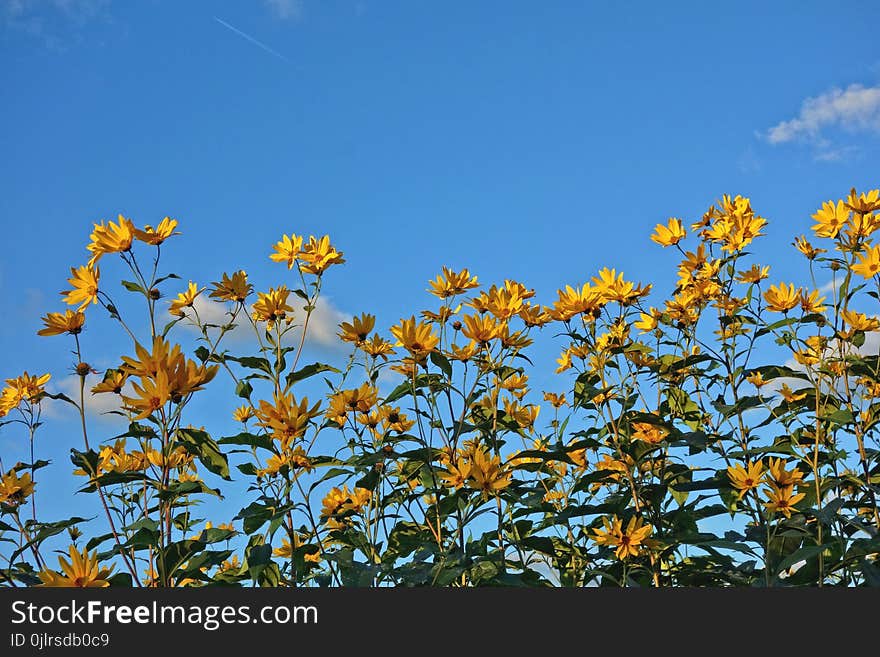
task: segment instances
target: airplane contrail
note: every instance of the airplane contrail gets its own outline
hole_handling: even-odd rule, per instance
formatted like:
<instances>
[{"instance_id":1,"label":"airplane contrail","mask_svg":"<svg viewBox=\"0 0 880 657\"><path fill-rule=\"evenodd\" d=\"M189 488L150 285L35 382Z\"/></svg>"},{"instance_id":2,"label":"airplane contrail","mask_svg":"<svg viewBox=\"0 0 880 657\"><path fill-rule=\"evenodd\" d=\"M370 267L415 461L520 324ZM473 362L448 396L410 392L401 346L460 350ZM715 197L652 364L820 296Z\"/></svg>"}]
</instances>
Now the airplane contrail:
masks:
<instances>
[{"instance_id":1,"label":"airplane contrail","mask_svg":"<svg viewBox=\"0 0 880 657\"><path fill-rule=\"evenodd\" d=\"M264 50L288 63L292 63L288 58L253 37L215 16L215 21Z\"/></svg>"}]
</instances>

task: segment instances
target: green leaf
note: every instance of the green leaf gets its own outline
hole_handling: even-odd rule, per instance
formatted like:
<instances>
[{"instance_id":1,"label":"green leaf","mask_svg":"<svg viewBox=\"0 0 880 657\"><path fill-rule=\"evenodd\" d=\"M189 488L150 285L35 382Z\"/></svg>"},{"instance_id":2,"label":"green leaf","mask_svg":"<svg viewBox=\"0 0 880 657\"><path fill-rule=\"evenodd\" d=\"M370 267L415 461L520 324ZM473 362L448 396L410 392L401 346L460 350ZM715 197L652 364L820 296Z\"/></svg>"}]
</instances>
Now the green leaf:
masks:
<instances>
[{"instance_id":1,"label":"green leaf","mask_svg":"<svg viewBox=\"0 0 880 657\"><path fill-rule=\"evenodd\" d=\"M272 369L268 360L264 358L251 356L239 357L226 355L225 358L238 363L244 367L255 370L258 370L270 375L272 374Z\"/></svg>"},{"instance_id":2,"label":"green leaf","mask_svg":"<svg viewBox=\"0 0 880 657\"><path fill-rule=\"evenodd\" d=\"M777 566L777 578L781 572L801 561L808 561L814 558L832 546L832 544L824 544L820 545L810 545L799 548L779 562Z\"/></svg>"},{"instance_id":3,"label":"green leaf","mask_svg":"<svg viewBox=\"0 0 880 657\"><path fill-rule=\"evenodd\" d=\"M432 351L429 356L431 362L439 368L443 372L447 379L452 379L452 366L447 358L437 351Z\"/></svg>"},{"instance_id":4,"label":"green leaf","mask_svg":"<svg viewBox=\"0 0 880 657\"><path fill-rule=\"evenodd\" d=\"M202 552L206 547L203 542L196 540L184 540L173 543L160 552L160 557L157 561L160 578L163 582L166 578L171 579L177 570L187 561L194 556Z\"/></svg>"},{"instance_id":5,"label":"green leaf","mask_svg":"<svg viewBox=\"0 0 880 657\"><path fill-rule=\"evenodd\" d=\"M262 448L274 452L274 444L272 438L268 436L255 434L248 432L244 432L231 436L223 437L218 440L219 445L238 445Z\"/></svg>"},{"instance_id":6,"label":"green leaf","mask_svg":"<svg viewBox=\"0 0 880 657\"><path fill-rule=\"evenodd\" d=\"M322 372L327 372L340 373L339 369L327 364L321 363L313 363L287 375L286 380L287 385L290 386L297 382L308 378Z\"/></svg>"},{"instance_id":7,"label":"green leaf","mask_svg":"<svg viewBox=\"0 0 880 657\"><path fill-rule=\"evenodd\" d=\"M854 422L854 415L847 409L838 409L821 417L820 419L829 421L841 426L851 424Z\"/></svg>"},{"instance_id":8,"label":"green leaf","mask_svg":"<svg viewBox=\"0 0 880 657\"><path fill-rule=\"evenodd\" d=\"M235 393L238 397L249 400L251 395L253 392L253 388L248 380L240 380L236 385L235 389Z\"/></svg>"},{"instance_id":9,"label":"green leaf","mask_svg":"<svg viewBox=\"0 0 880 657\"><path fill-rule=\"evenodd\" d=\"M142 294L146 296L146 292L143 287L136 283L131 281L123 280L122 279L121 283L123 287L127 290L131 292L137 292Z\"/></svg>"},{"instance_id":10,"label":"green leaf","mask_svg":"<svg viewBox=\"0 0 880 657\"><path fill-rule=\"evenodd\" d=\"M180 279L181 277L173 273L170 273L166 275L157 279L156 279L154 284L157 285L162 282L169 279Z\"/></svg>"},{"instance_id":11,"label":"green leaf","mask_svg":"<svg viewBox=\"0 0 880 657\"><path fill-rule=\"evenodd\" d=\"M228 461L215 440L205 431L189 428L182 428L177 431L176 438L190 454L197 456L202 464L210 471L226 480L230 480Z\"/></svg>"},{"instance_id":12,"label":"green leaf","mask_svg":"<svg viewBox=\"0 0 880 657\"><path fill-rule=\"evenodd\" d=\"M272 546L265 543L265 539L261 534L251 536L244 553L244 563L241 570L248 573L252 580L260 586L277 586L280 581L280 572L276 563L272 561Z\"/></svg>"},{"instance_id":13,"label":"green leaf","mask_svg":"<svg viewBox=\"0 0 880 657\"><path fill-rule=\"evenodd\" d=\"M64 401L78 407L77 403L66 395L62 393L58 393L52 394L48 393L44 393L47 398Z\"/></svg>"}]
</instances>

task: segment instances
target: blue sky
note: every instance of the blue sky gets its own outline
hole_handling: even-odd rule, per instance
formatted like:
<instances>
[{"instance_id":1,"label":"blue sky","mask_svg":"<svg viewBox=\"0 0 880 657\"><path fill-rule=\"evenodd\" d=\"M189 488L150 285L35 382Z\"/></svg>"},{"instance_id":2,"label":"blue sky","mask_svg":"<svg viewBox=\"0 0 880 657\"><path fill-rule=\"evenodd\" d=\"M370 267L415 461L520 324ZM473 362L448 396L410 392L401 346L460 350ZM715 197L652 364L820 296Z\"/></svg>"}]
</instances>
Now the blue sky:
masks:
<instances>
[{"instance_id":1,"label":"blue sky","mask_svg":"<svg viewBox=\"0 0 880 657\"><path fill-rule=\"evenodd\" d=\"M469 268L486 285L514 277L537 290L539 302L551 303L559 286L584 282L604 265L624 270L628 279L653 281L666 292L673 284L676 258L648 240L654 224L675 215L692 221L723 193L744 194L770 223L754 250L758 259L773 263L772 278L807 282L806 269L789 242L812 225L809 216L824 201L879 184L880 56L875 29L880 13L875 2L671 3L476 2L470 3L285 0L240 2L77 0L0 0L0 150L0 210L5 236L0 271L6 321L0 322L1 376L48 370L59 381L73 363L65 339L37 339L41 314L62 309L59 295L71 266L84 264L91 223L123 213L140 225L175 216L183 233L165 252L167 269L205 285L227 271L246 267L261 289L284 281L284 271L266 257L281 233L329 234L349 262L326 276L328 328L338 313L375 312L382 328L436 303L424 290L443 265ZM85 333L86 350L125 344L105 323ZM69 442L63 426L46 427L46 451L64 463ZM4 427L0 447L17 459L22 442ZM315 344L314 353L329 359L334 348ZM558 342L545 349L551 367Z\"/></svg>"}]
</instances>

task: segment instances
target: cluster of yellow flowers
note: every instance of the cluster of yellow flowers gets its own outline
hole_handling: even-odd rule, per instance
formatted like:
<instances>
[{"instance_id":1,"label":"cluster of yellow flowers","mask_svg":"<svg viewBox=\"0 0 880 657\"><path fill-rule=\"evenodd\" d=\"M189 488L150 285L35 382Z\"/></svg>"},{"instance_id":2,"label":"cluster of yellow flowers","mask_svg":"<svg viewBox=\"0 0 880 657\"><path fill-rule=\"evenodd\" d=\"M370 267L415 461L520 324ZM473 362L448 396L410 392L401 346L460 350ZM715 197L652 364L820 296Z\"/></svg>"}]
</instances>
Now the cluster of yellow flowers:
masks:
<instances>
[{"instance_id":1,"label":"cluster of yellow flowers","mask_svg":"<svg viewBox=\"0 0 880 657\"><path fill-rule=\"evenodd\" d=\"M448 546L444 524L456 522L440 500L457 495L455 510L479 509L491 499L498 505L498 548L503 551L504 507L539 500L547 527L575 498L614 502L594 513L580 535L627 565L646 556L656 584L662 548L673 544L663 506L650 495L671 496L682 506L696 469L679 461L673 450L683 445L682 426L695 451L730 441L735 450L717 452L727 468L710 481L729 509L748 508L752 522L783 523L805 510L808 486L825 495L818 450L831 442L821 424L831 417L858 425L856 458L867 464L864 438L880 421L880 414L871 401L880 397L876 372L852 365L855 344L880 328L879 317L850 308L848 295L785 282L769 284L770 266L742 263L745 251L768 225L745 197L725 195L690 226L675 216L657 225L649 239L680 254L673 293L655 307L647 304L653 286L629 280L616 268L601 268L587 282L561 287L550 305L537 303L535 290L514 279L484 289L469 269L443 268L426 290L442 304L402 318L381 336L374 315L364 312L338 324L338 339L352 347L352 357L340 383L317 403L293 392L302 342L287 379L282 338L293 322L295 299L304 300L303 342L325 271L346 261L327 236L283 235L268 257L299 275L303 288L282 283L257 292L243 269L226 274L206 288L192 281L167 305L170 316L198 324L208 347L195 362L153 326L149 345L134 341L134 353L106 372L91 392L116 394L130 422L149 421L164 431L160 450L146 438L130 452L124 438L98 448L96 472L77 469L100 487L101 475L161 470L160 483L198 481L197 450L175 443L179 409L232 361L261 371L235 381L246 403L232 411L234 420L244 425L242 442L272 451L249 469L264 500L277 496L266 512L285 536L272 555L290 560L298 553L312 567L350 531L361 530L374 547L379 545L379 521L407 512L415 524L422 522L443 550ZM834 241L821 249L801 234L792 245L814 265L824 264L833 274L880 283L880 190L852 192L844 199L825 202L813 216L815 239ZM139 228L121 214L117 220L93 225L87 264L71 269L70 289L61 293L69 309L45 314L39 336L72 335L78 347L88 307L99 302L114 315L116 308L100 288L99 260L116 252L138 273L133 246L135 240L158 248L177 231L174 218ZM530 378L519 364L537 329L553 325L568 342L556 362L557 375L575 370L577 382L564 393L544 392L543 399L552 409L551 433L541 430L541 404L531 402ZM198 317L196 300L205 292L212 299L230 304L230 324L241 314L260 335L261 358L233 358L220 349ZM740 365L758 337L781 328L776 342L788 349L805 387L767 386L781 374ZM92 554L73 545L57 570L42 569L39 580L49 586L107 586L112 573ZM320 517L297 527L292 518L304 507L291 500L297 489L308 499L301 478L329 464L339 469L329 476L367 474L353 486L333 486L323 496ZM793 443L783 458L755 456L753 436L741 409L765 407ZM40 402L50 376L22 373L0 391L0 417ZM34 493L33 472L20 465L0 476L0 506L13 510ZM319 433L328 429L342 432L344 445L331 456L316 454ZM564 408L585 412L592 430L565 435L568 419L559 421ZM384 367L405 377L394 393L383 397L378 376ZM831 404L842 382L869 403ZM135 287L153 304L161 297L157 284L141 276ZM213 565L228 578L245 571L236 555ZM706 345L703 319L711 313L718 345ZM794 421L808 397L812 421L800 426ZM272 389L259 399L248 382L261 380ZM356 359L367 375L364 382L349 379ZM760 393L744 400L738 389L744 381ZM776 325L764 320L764 311L785 315ZM712 372L712 395L698 378ZM81 362L76 366L83 383L91 368ZM525 450L510 450L510 438L521 439ZM407 452L397 447L406 442L423 448ZM178 582L199 585L199 573ZM397 400L413 396L410 409ZM712 370L694 365L713 360ZM865 466L865 485L874 482ZM151 583L159 580L149 563ZM170 529L170 506L163 510ZM736 341L748 335L748 348Z\"/></svg>"},{"instance_id":2,"label":"cluster of yellow flowers","mask_svg":"<svg viewBox=\"0 0 880 657\"><path fill-rule=\"evenodd\" d=\"M37 403L45 393L45 385L52 376L48 373L38 376L30 375L26 370L21 376L5 380L6 384L0 393L0 418L5 416L14 409L18 408L24 403Z\"/></svg>"},{"instance_id":3,"label":"cluster of yellow flowers","mask_svg":"<svg viewBox=\"0 0 880 657\"><path fill-rule=\"evenodd\" d=\"M11 507L20 505L25 499L33 494L34 490L34 484L30 474L26 472L20 474L14 469L10 470L0 477L0 508L4 505Z\"/></svg>"},{"instance_id":4,"label":"cluster of yellow flowers","mask_svg":"<svg viewBox=\"0 0 880 657\"><path fill-rule=\"evenodd\" d=\"M731 485L737 490L740 498L750 491L757 491L763 484L767 485L763 490L767 498L764 505L769 512L782 514L786 517L790 517L795 505L805 497L805 493L795 493L796 486L803 485L804 474L798 469L787 470L783 458L770 458L767 467L759 460L744 464L729 466L727 470Z\"/></svg>"}]
</instances>

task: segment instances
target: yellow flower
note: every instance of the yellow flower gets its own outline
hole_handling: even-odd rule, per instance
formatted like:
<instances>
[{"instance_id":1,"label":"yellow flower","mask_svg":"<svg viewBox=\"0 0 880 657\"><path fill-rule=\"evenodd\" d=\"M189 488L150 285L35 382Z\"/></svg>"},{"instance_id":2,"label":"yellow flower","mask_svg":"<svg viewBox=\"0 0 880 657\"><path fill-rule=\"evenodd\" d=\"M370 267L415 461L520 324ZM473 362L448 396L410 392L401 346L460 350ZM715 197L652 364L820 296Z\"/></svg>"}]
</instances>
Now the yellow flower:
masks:
<instances>
[{"instance_id":1,"label":"yellow flower","mask_svg":"<svg viewBox=\"0 0 880 657\"><path fill-rule=\"evenodd\" d=\"M91 242L87 245L87 249L92 252L92 256L88 262L89 267L93 267L104 254L128 251L131 247L136 228L130 220L119 213L117 225L110 220L105 228L103 220L100 224L94 224L94 230L90 236Z\"/></svg>"},{"instance_id":2,"label":"yellow flower","mask_svg":"<svg viewBox=\"0 0 880 657\"><path fill-rule=\"evenodd\" d=\"M80 333L84 324L85 317L82 312L66 309L64 313L49 312L42 320L46 327L36 333L41 336L52 336L64 333L75 335Z\"/></svg>"},{"instance_id":3,"label":"yellow flower","mask_svg":"<svg viewBox=\"0 0 880 657\"><path fill-rule=\"evenodd\" d=\"M584 314L591 318L595 318L605 303L600 289L592 287L588 282L578 289L566 284L565 290L557 290L558 299L549 311L550 316L557 321L567 321L579 314Z\"/></svg>"},{"instance_id":4,"label":"yellow flower","mask_svg":"<svg viewBox=\"0 0 880 657\"><path fill-rule=\"evenodd\" d=\"M665 247L677 244L687 235L680 219L674 218L670 218L666 226L662 224L657 224L655 228L655 233L651 235L651 240Z\"/></svg>"},{"instance_id":5,"label":"yellow flower","mask_svg":"<svg viewBox=\"0 0 880 657\"><path fill-rule=\"evenodd\" d=\"M504 399L504 408L506 416L514 421L519 427L530 431L534 431L534 424L536 421L541 408L537 405L520 405L518 402Z\"/></svg>"},{"instance_id":6,"label":"yellow flower","mask_svg":"<svg viewBox=\"0 0 880 657\"><path fill-rule=\"evenodd\" d=\"M454 343L450 347L449 357L460 362L466 362L473 358L479 351L479 347L475 341L471 340L468 344L463 347L460 347Z\"/></svg>"},{"instance_id":7,"label":"yellow flower","mask_svg":"<svg viewBox=\"0 0 880 657\"><path fill-rule=\"evenodd\" d=\"M827 347L827 338L820 336L810 336L804 341L807 348L795 351L794 356L795 360L799 363L806 366L810 366L819 362L824 358Z\"/></svg>"},{"instance_id":8,"label":"yellow flower","mask_svg":"<svg viewBox=\"0 0 880 657\"><path fill-rule=\"evenodd\" d=\"M524 303L518 314L518 316L527 327L542 327L552 319L547 309L538 304L533 304Z\"/></svg>"},{"instance_id":9,"label":"yellow flower","mask_svg":"<svg viewBox=\"0 0 880 657\"><path fill-rule=\"evenodd\" d=\"M791 403L805 399L807 395L806 391L800 392L804 389L795 390L791 389L785 382L781 387L779 392L787 403Z\"/></svg>"},{"instance_id":10,"label":"yellow flower","mask_svg":"<svg viewBox=\"0 0 880 657\"><path fill-rule=\"evenodd\" d=\"M448 458L443 459L443 464L446 469L445 471L438 471L439 477L449 486L457 490L464 487L470 475L470 471L471 465L464 455L459 454L454 458Z\"/></svg>"},{"instance_id":11,"label":"yellow flower","mask_svg":"<svg viewBox=\"0 0 880 657\"><path fill-rule=\"evenodd\" d=\"M768 383L763 379L761 372L755 371L745 377L746 381L747 381L759 389Z\"/></svg>"},{"instance_id":12,"label":"yellow flower","mask_svg":"<svg viewBox=\"0 0 880 657\"><path fill-rule=\"evenodd\" d=\"M500 327L495 317L491 315L464 315L462 333L465 337L474 341L481 345L485 345L499 336Z\"/></svg>"},{"instance_id":13,"label":"yellow flower","mask_svg":"<svg viewBox=\"0 0 880 657\"><path fill-rule=\"evenodd\" d=\"M360 317L353 317L352 322L342 322L338 325L341 331L338 335L342 341L354 343L359 346L363 344L375 325L375 316L363 312Z\"/></svg>"},{"instance_id":14,"label":"yellow flower","mask_svg":"<svg viewBox=\"0 0 880 657\"><path fill-rule=\"evenodd\" d=\"M73 289L68 291L62 291L60 294L64 297L64 301L69 305L74 306L79 304L78 311L81 312L90 304L97 303L98 287L98 283L100 276L100 270L89 265L76 268L71 268L72 277L67 280L72 285Z\"/></svg>"},{"instance_id":15,"label":"yellow flower","mask_svg":"<svg viewBox=\"0 0 880 657\"><path fill-rule=\"evenodd\" d=\"M154 378L142 377L140 384L133 382L132 387L136 396L129 396L123 395L123 399L127 407L136 413L134 420L144 419L160 409L171 399L171 388L167 372L163 369L157 372Z\"/></svg>"},{"instance_id":16,"label":"yellow flower","mask_svg":"<svg viewBox=\"0 0 880 657\"><path fill-rule=\"evenodd\" d=\"M825 297L819 297L819 291L815 290L807 294L806 290L801 290L799 297L799 302L804 313L820 313L826 311L826 306L821 304L825 299Z\"/></svg>"},{"instance_id":17,"label":"yellow flower","mask_svg":"<svg viewBox=\"0 0 880 657\"><path fill-rule=\"evenodd\" d=\"M356 514L361 512L364 506L368 504L372 497L371 491L367 489L356 487L353 491L349 491L348 486L346 485L341 488L336 487L332 488L322 500L322 516L329 519L336 515L351 512Z\"/></svg>"},{"instance_id":18,"label":"yellow flower","mask_svg":"<svg viewBox=\"0 0 880 657\"><path fill-rule=\"evenodd\" d=\"M812 228L818 237L835 238L848 219L850 214L850 210L842 200L838 200L836 204L832 201L823 202L823 207L811 216L818 222Z\"/></svg>"},{"instance_id":19,"label":"yellow flower","mask_svg":"<svg viewBox=\"0 0 880 657\"><path fill-rule=\"evenodd\" d=\"M868 317L867 315L854 311L848 310L844 310L840 312L840 317L845 324L849 326L849 330L841 332L842 337L847 338L851 337L854 333L859 331L866 332L877 331L880 327L880 321L876 316Z\"/></svg>"},{"instance_id":20,"label":"yellow flower","mask_svg":"<svg viewBox=\"0 0 880 657\"><path fill-rule=\"evenodd\" d=\"M373 358L382 357L384 361L387 361L389 356L394 354L393 347L391 343L375 333L369 341L365 341L359 346L362 350Z\"/></svg>"},{"instance_id":21,"label":"yellow flower","mask_svg":"<svg viewBox=\"0 0 880 657\"><path fill-rule=\"evenodd\" d=\"M880 245L875 245L867 249L865 253L859 255L859 262L852 265L851 270L855 273L860 275L866 279L870 279L880 273Z\"/></svg>"},{"instance_id":22,"label":"yellow flower","mask_svg":"<svg viewBox=\"0 0 880 657\"><path fill-rule=\"evenodd\" d=\"M560 394L549 392L543 392L543 399L551 404L555 408L560 408L567 405L568 403L564 394Z\"/></svg>"},{"instance_id":23,"label":"yellow flower","mask_svg":"<svg viewBox=\"0 0 880 657\"><path fill-rule=\"evenodd\" d=\"M740 298L726 295L722 295L714 301L715 308L716 307L723 312L725 316L733 316L746 305L747 301L745 298Z\"/></svg>"},{"instance_id":24,"label":"yellow flower","mask_svg":"<svg viewBox=\"0 0 880 657\"><path fill-rule=\"evenodd\" d=\"M645 540L652 532L651 524L644 524L640 517L633 516L624 530L622 520L615 515L612 519L602 518L603 529L594 529L594 540L600 545L614 547L617 558L623 560L631 556L637 556Z\"/></svg>"},{"instance_id":25,"label":"yellow flower","mask_svg":"<svg viewBox=\"0 0 880 657\"><path fill-rule=\"evenodd\" d=\"M238 555L234 554L231 559L224 560L218 567L217 574L221 574L229 572L238 571L241 567L240 561Z\"/></svg>"},{"instance_id":26,"label":"yellow flower","mask_svg":"<svg viewBox=\"0 0 880 657\"><path fill-rule=\"evenodd\" d=\"M145 243L158 246L171 236L180 233L174 230L178 224L178 221L169 217L165 217L155 229L150 225L145 225L143 230L135 229L134 234L135 238Z\"/></svg>"},{"instance_id":27,"label":"yellow flower","mask_svg":"<svg viewBox=\"0 0 880 657\"><path fill-rule=\"evenodd\" d=\"M94 394L111 392L116 394L120 394L127 380L128 376L126 372L120 369L108 369L105 373L102 382L94 386L90 391Z\"/></svg>"},{"instance_id":28,"label":"yellow flower","mask_svg":"<svg viewBox=\"0 0 880 657\"><path fill-rule=\"evenodd\" d=\"M288 538L282 538L282 546L273 550L272 555L287 559L292 558L293 551L305 546L306 536L294 532L292 544ZM315 563L319 562L321 558L320 553L320 548L316 548L315 552L310 552L303 555L306 562L311 562Z\"/></svg>"},{"instance_id":29,"label":"yellow flower","mask_svg":"<svg viewBox=\"0 0 880 657\"><path fill-rule=\"evenodd\" d=\"M605 302L616 301L625 305L633 302L640 298L649 294L652 286L637 286L633 283L625 281L622 272L618 274L615 269L610 269L606 267L598 272L599 276L591 278L602 298Z\"/></svg>"},{"instance_id":30,"label":"yellow flower","mask_svg":"<svg viewBox=\"0 0 880 657\"><path fill-rule=\"evenodd\" d=\"M258 300L252 305L252 312L254 320L266 322L269 329L273 327L275 322L281 320L285 319L287 313L294 310L288 303L288 299L290 291L284 284L275 288L270 288L268 292L264 293L257 292Z\"/></svg>"},{"instance_id":31,"label":"yellow flower","mask_svg":"<svg viewBox=\"0 0 880 657\"><path fill-rule=\"evenodd\" d=\"M880 189L875 189L865 193L857 194L855 188L852 188L845 204L855 212L863 215L880 209Z\"/></svg>"},{"instance_id":32,"label":"yellow flower","mask_svg":"<svg viewBox=\"0 0 880 657\"><path fill-rule=\"evenodd\" d=\"M652 307L651 306L648 313L640 312L640 320L633 323L634 327L640 330L641 333L648 333L655 330L658 327L660 318L661 318L663 313Z\"/></svg>"},{"instance_id":33,"label":"yellow flower","mask_svg":"<svg viewBox=\"0 0 880 657\"><path fill-rule=\"evenodd\" d=\"M250 419L254 417L254 409L250 406L246 405L242 405L233 411L233 418L236 422L240 422L245 423Z\"/></svg>"},{"instance_id":34,"label":"yellow flower","mask_svg":"<svg viewBox=\"0 0 880 657\"><path fill-rule=\"evenodd\" d=\"M279 262L286 262L289 270L291 269L299 256L301 251L304 238L302 236L292 235L291 236L283 235L281 240L274 245L274 252L269 256L272 261Z\"/></svg>"},{"instance_id":35,"label":"yellow flower","mask_svg":"<svg viewBox=\"0 0 880 657\"><path fill-rule=\"evenodd\" d=\"M44 387L51 377L48 373L41 376L32 376L26 371L18 377L6 379L6 386L0 395L0 417L5 416L10 411L18 407L23 401L38 402L45 392Z\"/></svg>"},{"instance_id":36,"label":"yellow flower","mask_svg":"<svg viewBox=\"0 0 880 657\"><path fill-rule=\"evenodd\" d=\"M185 316L184 308L192 307L196 298L205 288L199 289L196 284L190 281L187 290L178 294L177 298L172 301L169 308L169 314L181 317Z\"/></svg>"},{"instance_id":37,"label":"yellow flower","mask_svg":"<svg viewBox=\"0 0 880 657\"><path fill-rule=\"evenodd\" d=\"M633 422L632 425L633 432L631 437L648 443L652 445L658 444L664 440L669 433L667 429L653 424L640 422Z\"/></svg>"},{"instance_id":38,"label":"yellow flower","mask_svg":"<svg viewBox=\"0 0 880 657\"><path fill-rule=\"evenodd\" d=\"M802 254L810 260L814 260L819 255L827 251L824 249L813 247L807 240L805 236L798 236L793 243L793 244Z\"/></svg>"},{"instance_id":39,"label":"yellow flower","mask_svg":"<svg viewBox=\"0 0 880 657\"><path fill-rule=\"evenodd\" d=\"M408 356L403 358L396 364L390 366L391 370L399 373L408 379L411 379L418 374L419 366L424 366L425 362L424 357L418 360L412 357Z\"/></svg>"},{"instance_id":40,"label":"yellow flower","mask_svg":"<svg viewBox=\"0 0 880 657\"><path fill-rule=\"evenodd\" d=\"M335 249L330 243L329 236L326 235L319 239L310 236L309 241L304 247L299 255L299 259L305 264L300 267L303 273L313 274L319 277L331 265L344 263L343 254Z\"/></svg>"},{"instance_id":41,"label":"yellow flower","mask_svg":"<svg viewBox=\"0 0 880 657\"><path fill-rule=\"evenodd\" d=\"M482 447L477 447L469 457L470 467L468 485L475 490L481 491L484 500L491 495L496 495L502 490L511 484L512 473L502 468L500 458L496 456L489 455Z\"/></svg>"},{"instance_id":42,"label":"yellow flower","mask_svg":"<svg viewBox=\"0 0 880 657\"><path fill-rule=\"evenodd\" d=\"M106 587L110 586L109 578L114 568L99 567L96 549L91 555L85 547L81 553L74 545L69 546L70 563L63 557L59 556L58 560L62 573L46 569L38 574L43 586L52 587L76 587L87 588Z\"/></svg>"},{"instance_id":43,"label":"yellow flower","mask_svg":"<svg viewBox=\"0 0 880 657\"><path fill-rule=\"evenodd\" d=\"M794 486L791 485L782 487L771 486L770 490L766 491L768 501L764 503L768 511L775 513L782 513L786 518L790 518L795 505L805 497L804 493L794 494Z\"/></svg>"},{"instance_id":44,"label":"yellow flower","mask_svg":"<svg viewBox=\"0 0 880 657\"><path fill-rule=\"evenodd\" d=\"M499 384L502 389L509 391L520 400L528 391L528 375L519 373L515 373L508 376L502 380L496 377L496 383Z\"/></svg>"},{"instance_id":45,"label":"yellow flower","mask_svg":"<svg viewBox=\"0 0 880 657\"><path fill-rule=\"evenodd\" d=\"M394 431L398 433L404 433L410 430L414 426L415 422L409 419L405 414L400 412L400 408L387 405L380 406L379 412L384 430L387 431Z\"/></svg>"},{"instance_id":46,"label":"yellow flower","mask_svg":"<svg viewBox=\"0 0 880 657\"><path fill-rule=\"evenodd\" d=\"M0 478L0 505L17 506L23 503L25 499L33 494L35 484L32 482L30 473L25 472L19 476L15 470L10 470Z\"/></svg>"},{"instance_id":47,"label":"yellow flower","mask_svg":"<svg viewBox=\"0 0 880 657\"><path fill-rule=\"evenodd\" d=\"M706 220L716 220L713 224L701 232L701 236L710 241L722 244L722 250L731 253L736 252L748 246L754 238L761 235L761 230L766 223L765 218L755 215L750 205L750 199L737 195L733 200L726 194L719 204L718 208L713 208L704 217L704 222L693 227L695 230L704 225Z\"/></svg>"},{"instance_id":48,"label":"yellow flower","mask_svg":"<svg viewBox=\"0 0 880 657\"><path fill-rule=\"evenodd\" d=\"M260 399L256 414L259 426L267 429L273 436L286 449L291 442L304 435L310 421L320 414L320 403L316 403L313 407L309 408L308 398L304 397L299 403L291 393L283 394L275 393L272 403Z\"/></svg>"},{"instance_id":49,"label":"yellow flower","mask_svg":"<svg viewBox=\"0 0 880 657\"><path fill-rule=\"evenodd\" d=\"M876 214L864 214L856 213L851 217L849 222L846 227L846 237L845 244L856 245L865 240L875 232L880 226L880 215Z\"/></svg>"},{"instance_id":50,"label":"yellow flower","mask_svg":"<svg viewBox=\"0 0 880 657\"><path fill-rule=\"evenodd\" d=\"M799 484L802 482L804 474L796 468L790 471L785 469L785 461L780 458L770 458L769 463L769 474L775 488L782 488Z\"/></svg>"},{"instance_id":51,"label":"yellow flower","mask_svg":"<svg viewBox=\"0 0 880 657\"><path fill-rule=\"evenodd\" d=\"M731 485L739 491L739 497L743 496L750 490L757 488L761 483L765 474L763 463L760 461L753 463L748 463L744 468L742 464L727 467L727 472Z\"/></svg>"},{"instance_id":52,"label":"yellow flower","mask_svg":"<svg viewBox=\"0 0 880 657\"><path fill-rule=\"evenodd\" d=\"M403 346L416 360L421 360L435 349L439 341L439 337L434 333L431 324L422 322L416 323L415 317L411 315L411 319L401 319L400 324L390 328L391 332L398 341L397 346Z\"/></svg>"},{"instance_id":53,"label":"yellow flower","mask_svg":"<svg viewBox=\"0 0 880 657\"><path fill-rule=\"evenodd\" d=\"M221 281L212 283L213 288L208 297L225 301L238 302L243 302L250 294L253 290L253 286L248 283L246 271L241 270L234 273L231 277L224 273Z\"/></svg>"},{"instance_id":54,"label":"yellow flower","mask_svg":"<svg viewBox=\"0 0 880 657\"><path fill-rule=\"evenodd\" d=\"M508 320L522 310L526 300L534 296L535 292L526 288L522 283L507 279L501 287L493 285L488 291L484 291L472 299L468 304L480 313L489 312L498 320Z\"/></svg>"},{"instance_id":55,"label":"yellow flower","mask_svg":"<svg viewBox=\"0 0 880 657\"><path fill-rule=\"evenodd\" d=\"M294 479L296 479L304 472L311 472L313 468L311 461L302 447L298 446L292 450L285 448L280 455L273 455L268 459L264 468L256 470L258 476L276 475L285 468L294 473Z\"/></svg>"},{"instance_id":56,"label":"yellow flower","mask_svg":"<svg viewBox=\"0 0 880 657\"><path fill-rule=\"evenodd\" d=\"M558 374L568 370L572 368L573 366L570 350L566 349L567 350L563 351L558 359L556 359L558 366L554 372Z\"/></svg>"},{"instance_id":57,"label":"yellow flower","mask_svg":"<svg viewBox=\"0 0 880 657\"><path fill-rule=\"evenodd\" d=\"M455 314L460 310L460 304L454 309L447 306L443 306L436 312L425 310L421 311L421 317L439 324L444 324Z\"/></svg>"},{"instance_id":58,"label":"yellow flower","mask_svg":"<svg viewBox=\"0 0 880 657\"><path fill-rule=\"evenodd\" d=\"M330 395L330 402L325 413L326 417L340 425L344 424L349 413L367 413L377 402L377 389L366 382L358 388L341 390Z\"/></svg>"},{"instance_id":59,"label":"yellow flower","mask_svg":"<svg viewBox=\"0 0 880 657\"><path fill-rule=\"evenodd\" d=\"M762 267L758 265L754 265L749 269L741 272L737 275L736 280L745 283L753 284L767 278L769 275L770 266L766 266Z\"/></svg>"},{"instance_id":60,"label":"yellow flower","mask_svg":"<svg viewBox=\"0 0 880 657\"><path fill-rule=\"evenodd\" d=\"M801 289L796 287L792 284L779 283L779 286L772 285L764 293L764 298L767 304L767 309L771 311L782 312L787 312L792 309L798 304L800 299Z\"/></svg>"},{"instance_id":61,"label":"yellow flower","mask_svg":"<svg viewBox=\"0 0 880 657\"><path fill-rule=\"evenodd\" d=\"M430 288L428 291L432 294L442 299L462 294L467 290L479 287L476 276L471 276L468 269L464 269L457 273L450 269L444 266L442 269L443 273L434 280L429 281Z\"/></svg>"}]
</instances>

